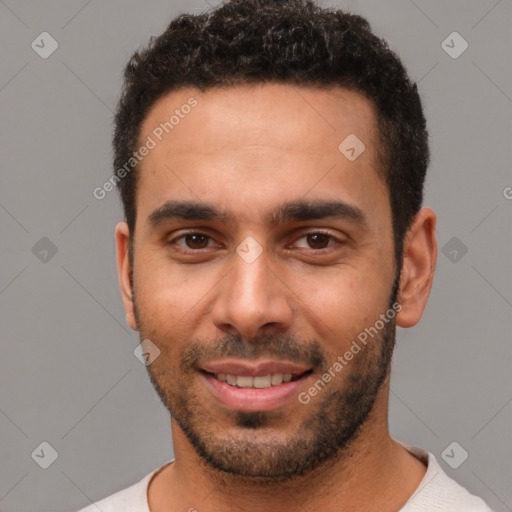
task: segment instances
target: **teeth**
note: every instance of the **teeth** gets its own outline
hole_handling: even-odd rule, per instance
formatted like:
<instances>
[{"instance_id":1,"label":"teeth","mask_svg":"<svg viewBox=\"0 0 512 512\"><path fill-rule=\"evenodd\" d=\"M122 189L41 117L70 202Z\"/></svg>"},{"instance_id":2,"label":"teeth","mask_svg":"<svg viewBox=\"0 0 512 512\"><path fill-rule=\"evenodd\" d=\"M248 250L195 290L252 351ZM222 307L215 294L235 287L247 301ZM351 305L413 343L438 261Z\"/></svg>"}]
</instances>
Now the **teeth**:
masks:
<instances>
[{"instance_id":1,"label":"teeth","mask_svg":"<svg viewBox=\"0 0 512 512\"><path fill-rule=\"evenodd\" d=\"M226 380L229 385L236 386L237 384L237 377L233 375L227 374L226 376Z\"/></svg>"},{"instance_id":2,"label":"teeth","mask_svg":"<svg viewBox=\"0 0 512 512\"><path fill-rule=\"evenodd\" d=\"M260 389L267 388L271 387L271 375L265 375L267 376L262 376L254 377L253 380L253 386L256 388Z\"/></svg>"},{"instance_id":3,"label":"teeth","mask_svg":"<svg viewBox=\"0 0 512 512\"><path fill-rule=\"evenodd\" d=\"M283 374L273 374L271 378L271 381L272 385L278 385L282 383L283 381Z\"/></svg>"},{"instance_id":4,"label":"teeth","mask_svg":"<svg viewBox=\"0 0 512 512\"><path fill-rule=\"evenodd\" d=\"M236 377L236 383L238 387L248 388L253 386L253 377L249 376L240 376Z\"/></svg>"},{"instance_id":5,"label":"teeth","mask_svg":"<svg viewBox=\"0 0 512 512\"><path fill-rule=\"evenodd\" d=\"M222 382L227 382L228 385L244 388L252 388L263 389L282 384L284 382L290 382L292 379L292 374L286 374L278 373L255 377L247 376L239 376L228 374L224 374L216 374L215 377Z\"/></svg>"}]
</instances>

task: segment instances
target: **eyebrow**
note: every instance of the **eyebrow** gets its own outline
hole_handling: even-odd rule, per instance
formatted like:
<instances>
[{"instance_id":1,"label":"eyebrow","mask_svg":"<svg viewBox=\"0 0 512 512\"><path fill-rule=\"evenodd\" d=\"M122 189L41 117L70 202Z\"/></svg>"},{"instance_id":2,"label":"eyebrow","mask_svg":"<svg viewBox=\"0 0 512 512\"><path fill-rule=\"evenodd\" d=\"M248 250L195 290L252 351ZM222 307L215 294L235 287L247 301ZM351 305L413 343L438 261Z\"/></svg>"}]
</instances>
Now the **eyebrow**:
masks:
<instances>
[{"instance_id":1,"label":"eyebrow","mask_svg":"<svg viewBox=\"0 0 512 512\"><path fill-rule=\"evenodd\" d=\"M362 227L368 227L368 222L366 217L361 209L340 200L314 200L310 201L300 200L289 202L284 204L271 213L270 218L270 224L277 225L293 221L303 221L333 218L345 221L349 221Z\"/></svg>"},{"instance_id":2,"label":"eyebrow","mask_svg":"<svg viewBox=\"0 0 512 512\"><path fill-rule=\"evenodd\" d=\"M351 222L362 227L368 227L368 221L362 210L354 205L338 200L315 200L309 201L297 200L282 204L272 211L267 218L268 224L275 226L294 221L302 221L332 218ZM215 221L226 224L231 223L235 220L235 216L226 210L203 202L169 200L149 215L148 220L152 228L173 220L206 221Z\"/></svg>"},{"instance_id":3,"label":"eyebrow","mask_svg":"<svg viewBox=\"0 0 512 512\"><path fill-rule=\"evenodd\" d=\"M151 225L155 227L166 222L177 219L185 220L214 221L225 222L229 219L229 215L225 211L213 206L201 202L187 201L179 201L171 200L166 202L160 207L155 210L149 215L148 220Z\"/></svg>"}]
</instances>

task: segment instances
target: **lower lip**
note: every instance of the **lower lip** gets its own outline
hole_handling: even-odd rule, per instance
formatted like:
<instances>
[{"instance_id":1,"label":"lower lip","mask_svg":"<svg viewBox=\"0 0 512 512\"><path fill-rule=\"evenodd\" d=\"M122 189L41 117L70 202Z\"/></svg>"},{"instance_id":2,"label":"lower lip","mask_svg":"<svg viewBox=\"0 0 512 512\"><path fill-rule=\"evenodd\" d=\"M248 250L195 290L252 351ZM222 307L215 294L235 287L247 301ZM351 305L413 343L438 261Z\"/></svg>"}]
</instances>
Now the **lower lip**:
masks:
<instances>
[{"instance_id":1,"label":"lower lip","mask_svg":"<svg viewBox=\"0 0 512 512\"><path fill-rule=\"evenodd\" d=\"M272 410L282 406L289 402L298 395L298 391L308 376L305 375L296 380L269 387L264 389L235 387L220 381L210 374L200 372L201 376L209 389L216 399L228 408L235 410L252 412Z\"/></svg>"}]
</instances>

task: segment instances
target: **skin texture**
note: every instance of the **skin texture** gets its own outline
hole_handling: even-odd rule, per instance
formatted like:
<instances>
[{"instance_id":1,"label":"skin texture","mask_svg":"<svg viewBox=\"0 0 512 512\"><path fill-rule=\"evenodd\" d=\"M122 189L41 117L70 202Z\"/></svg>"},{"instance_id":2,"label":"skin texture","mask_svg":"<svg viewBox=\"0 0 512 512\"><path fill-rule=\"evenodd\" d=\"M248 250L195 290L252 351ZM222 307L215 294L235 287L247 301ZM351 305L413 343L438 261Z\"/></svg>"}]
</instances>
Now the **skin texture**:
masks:
<instances>
[{"instance_id":1,"label":"skin texture","mask_svg":"<svg viewBox=\"0 0 512 512\"><path fill-rule=\"evenodd\" d=\"M396 275L389 192L378 171L376 120L371 103L362 95L339 88L325 90L270 84L201 92L193 88L172 92L157 102L148 115L140 133L141 142L193 95L199 104L143 159L139 172L132 270L128 253L130 233L124 221L116 229L120 285L129 325L158 346L162 354L147 368L156 390L170 411L176 461L158 474L149 486L148 499L152 511L173 510L296 510L394 511L402 506L418 486L427 468L390 438L388 428L389 361L394 339L394 325L392 321L306 406L294 398L273 411L240 414L220 404L206 387L198 368L202 362L227 356L256 360L280 358L307 364L313 369L299 390L306 390L350 347L353 340L389 309ZM420 320L431 288L437 253L434 213L426 207L418 213L406 237L397 299L401 307L395 324L410 328ZM279 224L269 223L269 214L285 202L298 201L342 201L361 211L365 222L334 218L292 220ZM206 203L231 213L230 221L174 220L152 224L149 216L170 200ZM351 133L365 143L366 150L351 163L337 147ZM249 235L257 241L263 252L249 264L235 250ZM188 229L211 238L182 238Z\"/></svg>"}]
</instances>

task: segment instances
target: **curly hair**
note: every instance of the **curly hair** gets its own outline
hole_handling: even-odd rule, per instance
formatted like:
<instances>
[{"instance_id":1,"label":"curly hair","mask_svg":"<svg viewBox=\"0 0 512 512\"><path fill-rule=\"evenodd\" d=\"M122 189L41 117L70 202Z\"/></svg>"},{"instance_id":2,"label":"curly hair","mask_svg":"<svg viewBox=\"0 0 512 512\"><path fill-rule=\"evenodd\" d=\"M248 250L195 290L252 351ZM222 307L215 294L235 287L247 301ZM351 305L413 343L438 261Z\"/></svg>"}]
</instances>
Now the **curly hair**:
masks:
<instances>
[{"instance_id":1,"label":"curly hair","mask_svg":"<svg viewBox=\"0 0 512 512\"><path fill-rule=\"evenodd\" d=\"M174 19L160 36L151 38L148 46L132 56L124 71L124 82L115 117L114 140L114 169L119 169L132 157L138 146L138 139L142 123L157 100L171 91L191 86L202 91L216 87L231 87L261 83L277 83L321 88L339 86L358 92L368 98L376 110L378 122L380 165L379 172L388 186L392 215L396 262L401 261L404 237L422 203L424 181L429 159L428 137L425 120L416 84L411 81L398 56L390 50L386 42L372 33L369 23L363 17L338 10L321 8L310 0L231 0L208 12L196 15L183 14ZM118 182L126 220L132 233L135 226L136 213L135 194L137 183L137 167Z\"/></svg>"}]
</instances>

